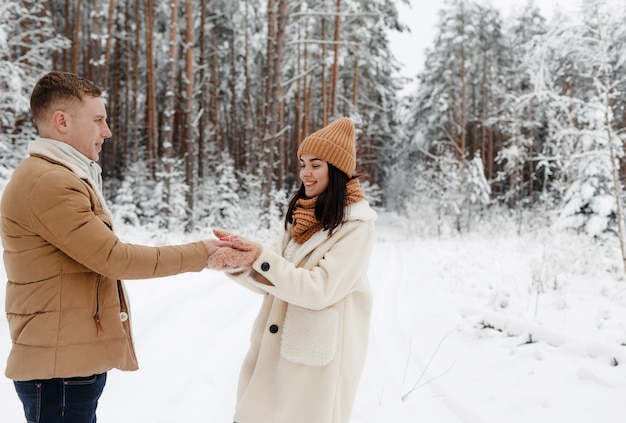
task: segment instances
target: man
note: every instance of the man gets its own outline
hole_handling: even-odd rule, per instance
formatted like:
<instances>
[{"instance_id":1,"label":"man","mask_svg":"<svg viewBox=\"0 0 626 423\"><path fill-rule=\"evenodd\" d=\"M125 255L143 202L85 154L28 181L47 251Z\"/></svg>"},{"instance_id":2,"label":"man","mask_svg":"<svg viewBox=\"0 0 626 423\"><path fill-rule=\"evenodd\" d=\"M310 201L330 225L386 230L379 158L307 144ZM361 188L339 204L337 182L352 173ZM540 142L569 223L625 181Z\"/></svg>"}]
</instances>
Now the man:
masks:
<instances>
[{"instance_id":1,"label":"man","mask_svg":"<svg viewBox=\"0 0 626 423\"><path fill-rule=\"evenodd\" d=\"M221 246L231 246L229 242L206 240L177 246L149 247L122 243L112 231L112 217L102 195L101 169L97 162L104 140L112 135L107 123L105 105L100 88L87 80L69 73L51 72L38 81L31 94L31 112L40 137L28 145L29 156L16 169L4 191L0 206L2 243L8 280L6 288L6 312L13 344L7 363L6 376L14 381L17 393L23 404L27 422L91 423L96 421L96 407L106 381L106 372L112 369L136 370L138 365L132 341L128 302L121 279L154 278L204 269L209 256Z\"/></svg>"}]
</instances>

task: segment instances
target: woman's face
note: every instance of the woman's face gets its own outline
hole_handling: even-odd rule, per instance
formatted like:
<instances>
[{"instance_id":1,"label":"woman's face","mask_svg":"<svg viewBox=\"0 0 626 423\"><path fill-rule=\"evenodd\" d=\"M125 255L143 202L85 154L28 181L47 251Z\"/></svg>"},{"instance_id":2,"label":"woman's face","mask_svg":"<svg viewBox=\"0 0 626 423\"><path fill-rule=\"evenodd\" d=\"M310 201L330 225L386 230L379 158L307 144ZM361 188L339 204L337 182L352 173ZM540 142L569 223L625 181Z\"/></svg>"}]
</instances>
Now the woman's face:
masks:
<instances>
[{"instance_id":1,"label":"woman's face","mask_svg":"<svg viewBox=\"0 0 626 423\"><path fill-rule=\"evenodd\" d=\"M305 188L305 193L308 198L311 198L319 195L326 191L329 183L329 172L328 163L313 155L309 154L302 154L300 158L300 176Z\"/></svg>"}]
</instances>

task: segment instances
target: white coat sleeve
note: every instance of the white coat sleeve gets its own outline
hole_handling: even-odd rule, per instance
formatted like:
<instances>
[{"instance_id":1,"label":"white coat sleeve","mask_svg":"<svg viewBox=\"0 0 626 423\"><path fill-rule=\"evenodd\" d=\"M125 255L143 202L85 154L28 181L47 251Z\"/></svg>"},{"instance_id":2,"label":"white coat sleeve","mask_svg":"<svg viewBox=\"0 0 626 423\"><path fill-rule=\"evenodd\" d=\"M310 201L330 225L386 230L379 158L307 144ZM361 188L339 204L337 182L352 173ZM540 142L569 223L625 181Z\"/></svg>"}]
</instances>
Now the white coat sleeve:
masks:
<instances>
[{"instance_id":1,"label":"white coat sleeve","mask_svg":"<svg viewBox=\"0 0 626 423\"><path fill-rule=\"evenodd\" d=\"M320 310L336 303L353 291L359 282L366 274L369 262L374 233L374 227L372 222L355 221L346 223L326 242L330 243L330 248L326 247L323 253L313 251L310 256L320 255L319 260L316 264L307 268L297 267L276 252L269 249L264 249L257 260L253 264L253 269L258 275L251 273L247 279L248 283L286 302L313 310ZM259 276L268 281L271 285L258 281Z\"/></svg>"}]
</instances>

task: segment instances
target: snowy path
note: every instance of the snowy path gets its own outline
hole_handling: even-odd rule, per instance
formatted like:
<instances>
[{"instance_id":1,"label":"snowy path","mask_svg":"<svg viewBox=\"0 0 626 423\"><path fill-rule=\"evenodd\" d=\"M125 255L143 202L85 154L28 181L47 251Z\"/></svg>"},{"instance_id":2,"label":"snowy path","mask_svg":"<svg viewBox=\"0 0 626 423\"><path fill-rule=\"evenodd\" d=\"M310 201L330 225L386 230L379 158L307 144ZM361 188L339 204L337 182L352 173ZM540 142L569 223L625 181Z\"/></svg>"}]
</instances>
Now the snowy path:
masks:
<instances>
[{"instance_id":1,"label":"snowy path","mask_svg":"<svg viewBox=\"0 0 626 423\"><path fill-rule=\"evenodd\" d=\"M405 239L383 215L379 222L369 273L375 297L369 351L351 423L590 423L622 423L626 414L626 287L611 249L595 247L576 238L477 236L449 239ZM137 372L112 371L99 408L99 422L124 423L231 422L240 363L247 349L250 330L262 297L242 288L216 272L206 271L169 278L127 282L133 309L133 327L141 369ZM0 377L0 422L23 422L19 404L10 381ZM0 365L3 369L10 344L6 319L0 319ZM0 302L4 303L4 289L0 289ZM0 280L5 280L4 269L0 267Z\"/></svg>"},{"instance_id":2,"label":"snowy path","mask_svg":"<svg viewBox=\"0 0 626 423\"><path fill-rule=\"evenodd\" d=\"M417 257L407 253L414 243L400 242L402 243L379 243L374 247L372 259L375 263L371 266L370 277L374 292L375 303L372 321L372 337L361 389L358 396L353 419L354 423L389 421L389 415L415 415L415 421L452 422L462 422L447 406L440 392L430 383L407 394L417 384L422 383L435 376L425 370L429 360L418 332L429 329L424 324L424 316L422 304L429 301L428 289L416 273L420 268L415 266Z\"/></svg>"}]
</instances>

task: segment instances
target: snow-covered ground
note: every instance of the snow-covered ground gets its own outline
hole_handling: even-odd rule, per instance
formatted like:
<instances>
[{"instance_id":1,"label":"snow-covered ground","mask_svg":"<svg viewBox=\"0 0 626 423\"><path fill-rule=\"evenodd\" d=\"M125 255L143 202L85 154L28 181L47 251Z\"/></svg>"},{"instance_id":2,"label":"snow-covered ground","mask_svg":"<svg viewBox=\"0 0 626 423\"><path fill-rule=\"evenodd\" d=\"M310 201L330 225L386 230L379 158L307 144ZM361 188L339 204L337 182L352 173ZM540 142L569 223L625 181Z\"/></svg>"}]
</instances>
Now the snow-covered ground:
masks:
<instances>
[{"instance_id":1,"label":"snow-covered ground","mask_svg":"<svg viewBox=\"0 0 626 423\"><path fill-rule=\"evenodd\" d=\"M442 239L407 237L388 214L381 214L369 274L376 298L369 353L354 410L352 423L411 422L444 423L623 422L626 417L626 285L616 245L597 245L583 238L549 231L519 236L501 232ZM261 298L226 279L221 273L209 271L161 279L127 282L133 305L134 333L141 369L137 372L111 371L99 408L99 422L232 422L238 371ZM0 378L0 422L23 422L20 405L10 380ZM4 366L10 343L6 320L0 319L0 366ZM129 242L144 242L138 234ZM0 279L6 280L4 269L0 266ZM0 302L4 302L4 289L0 289Z\"/></svg>"}]
</instances>

